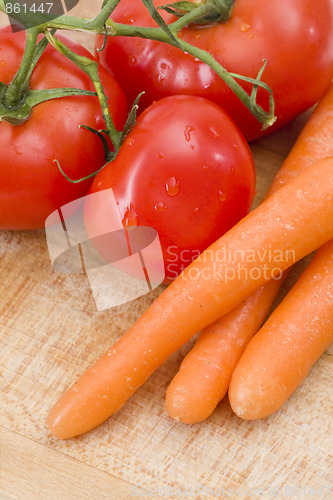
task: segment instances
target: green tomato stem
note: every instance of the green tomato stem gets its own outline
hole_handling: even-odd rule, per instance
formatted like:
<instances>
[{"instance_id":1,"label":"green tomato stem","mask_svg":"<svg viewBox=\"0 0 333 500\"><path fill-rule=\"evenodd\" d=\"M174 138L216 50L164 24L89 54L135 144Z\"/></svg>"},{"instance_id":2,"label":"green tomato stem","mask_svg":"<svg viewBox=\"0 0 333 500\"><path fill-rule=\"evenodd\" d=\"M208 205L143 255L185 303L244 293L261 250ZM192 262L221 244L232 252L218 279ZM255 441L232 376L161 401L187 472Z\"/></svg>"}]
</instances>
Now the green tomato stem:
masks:
<instances>
[{"instance_id":1,"label":"green tomato stem","mask_svg":"<svg viewBox=\"0 0 333 500\"><path fill-rule=\"evenodd\" d=\"M235 1L236 0L212 0L212 1L218 8L220 12L220 21L222 21L222 22L226 21L230 18Z\"/></svg>"},{"instance_id":2,"label":"green tomato stem","mask_svg":"<svg viewBox=\"0 0 333 500\"><path fill-rule=\"evenodd\" d=\"M27 78L27 74L31 73L30 69L33 62L36 49L38 34L39 36L39 30L33 28L26 31L26 44L25 49L20 67L9 86L4 98L4 104L9 108L13 108L19 105L23 101L29 85L29 78Z\"/></svg>"},{"instance_id":3,"label":"green tomato stem","mask_svg":"<svg viewBox=\"0 0 333 500\"><path fill-rule=\"evenodd\" d=\"M98 72L98 65L97 61L92 60L86 57L78 55L72 51L64 44L60 40L53 36L50 32L46 32L46 36L49 42L60 52L73 62L90 77L94 86L99 99L107 131L110 138L117 152L121 142L121 132L117 130L112 120L108 106L107 100Z\"/></svg>"},{"instance_id":4,"label":"green tomato stem","mask_svg":"<svg viewBox=\"0 0 333 500\"><path fill-rule=\"evenodd\" d=\"M169 25L173 33L178 33L182 29L194 23L199 19L208 15L211 10L216 10L212 4L205 3L205 4L200 5L195 9L188 13L183 15L178 19Z\"/></svg>"},{"instance_id":5,"label":"green tomato stem","mask_svg":"<svg viewBox=\"0 0 333 500\"><path fill-rule=\"evenodd\" d=\"M204 50L194 46L184 41L175 35L177 40L177 44L163 31L159 28L133 26L117 23L109 19L106 24L111 30L109 34L112 36L119 36L140 37L146 39L157 40L180 48L183 52L187 52L196 58L209 65L229 87L260 123L266 128L272 125L276 119L274 115L274 101L271 89L265 83L260 80L262 71L256 79L245 77L228 72L223 66L219 64L211 54ZM267 112L259 106L253 97L254 93L249 96L236 79L244 80L253 84L255 88L262 87L269 93L270 101L270 110ZM170 28L173 32L173 25L169 24Z\"/></svg>"},{"instance_id":6,"label":"green tomato stem","mask_svg":"<svg viewBox=\"0 0 333 500\"><path fill-rule=\"evenodd\" d=\"M196 22L200 23L206 17L208 19L217 12L223 22L230 17L235 0L206 0L193 9L185 13L178 19L169 25L166 24L156 10L152 0L142 0L145 5L160 27L153 28L121 24L115 22L108 18L121 0L104 0L101 12L93 20L64 16L46 22L38 27L39 31L46 32L51 29L77 30L97 33L110 36L123 36L138 37L160 41L181 49L209 65L229 87L260 123L266 128L273 124L276 119L274 115L274 101L271 89L266 84L260 80L263 68L259 70L257 78L250 78L229 72L221 65L207 52L184 41L177 36L180 30ZM107 105L107 101L98 75L97 62L95 65L90 59L88 63L83 63L83 60L54 38L55 47L87 73L92 79L101 104L105 121L111 139L117 150L121 141L120 132L115 129ZM6 102L10 105L18 105L27 87L27 81L23 82L33 56L33 38L27 45L22 66L13 81L13 85L6 95ZM256 103L257 91L259 86L269 93L270 108L268 113ZM237 80L247 81L253 84L253 91L249 96ZM0 0L0 10L5 11L4 1ZM49 41L53 35L47 34ZM33 32L29 29L31 38Z\"/></svg>"},{"instance_id":7,"label":"green tomato stem","mask_svg":"<svg viewBox=\"0 0 333 500\"><path fill-rule=\"evenodd\" d=\"M104 28L106 22L112 13L115 8L120 2L122 0L108 0L103 3L101 12L93 19L87 21L86 25L87 29L95 31L102 31Z\"/></svg>"},{"instance_id":8,"label":"green tomato stem","mask_svg":"<svg viewBox=\"0 0 333 500\"><path fill-rule=\"evenodd\" d=\"M205 25L220 22L225 22L230 18L235 0L204 0L198 3L188 1L172 3L165 6L161 6L160 8L179 17L178 20L169 25L173 33L178 32L182 29L192 24Z\"/></svg>"}]
</instances>

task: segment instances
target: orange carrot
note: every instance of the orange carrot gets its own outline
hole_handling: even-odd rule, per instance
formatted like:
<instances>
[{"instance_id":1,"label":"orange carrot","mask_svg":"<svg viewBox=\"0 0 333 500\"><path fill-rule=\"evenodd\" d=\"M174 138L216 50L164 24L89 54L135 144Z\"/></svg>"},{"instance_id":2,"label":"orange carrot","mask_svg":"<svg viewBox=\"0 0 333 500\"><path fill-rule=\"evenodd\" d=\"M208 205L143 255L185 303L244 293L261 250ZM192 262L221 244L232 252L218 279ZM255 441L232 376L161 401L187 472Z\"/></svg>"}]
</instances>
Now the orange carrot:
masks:
<instances>
[{"instance_id":1,"label":"orange carrot","mask_svg":"<svg viewBox=\"0 0 333 500\"><path fill-rule=\"evenodd\" d=\"M193 348L184 359L177 374L172 381L167 391L165 404L169 416L178 421L189 424L199 422L209 417L217 405L227 393L232 373L247 344L261 326L287 274L286 270L280 280L265 285L227 315L203 330ZM275 192L318 159L333 155L333 83L317 106L303 129L291 151L276 176L265 198Z\"/></svg>"},{"instance_id":2,"label":"orange carrot","mask_svg":"<svg viewBox=\"0 0 333 500\"><path fill-rule=\"evenodd\" d=\"M168 388L165 402L167 411L170 417L183 423L190 424L200 422L209 417L228 390L232 373L246 346L252 337L259 329L264 321L284 279L275 280L271 280L260 288L246 300L216 322L206 327L199 336L194 346L181 363L180 370L173 379ZM285 278L287 271L282 274Z\"/></svg>"},{"instance_id":3,"label":"orange carrot","mask_svg":"<svg viewBox=\"0 0 333 500\"><path fill-rule=\"evenodd\" d=\"M315 109L299 136L291 151L277 174L271 187L267 194L269 195L276 191L292 179L298 176L301 171L310 166L316 161L322 158L333 155L333 82Z\"/></svg>"},{"instance_id":4,"label":"orange carrot","mask_svg":"<svg viewBox=\"0 0 333 500\"><path fill-rule=\"evenodd\" d=\"M261 329L248 344L232 376L229 392L229 397L232 408L238 416L248 420L263 418L278 410L296 389L306 376L310 368L333 341L333 240L325 245L319 250L310 264L289 293Z\"/></svg>"},{"instance_id":5,"label":"orange carrot","mask_svg":"<svg viewBox=\"0 0 333 500\"><path fill-rule=\"evenodd\" d=\"M199 330L227 313L267 281L329 240L333 238L333 158L327 158L318 162L271 196L198 257L158 298L127 333L86 372L58 401L49 414L48 424L52 433L61 438L78 435L96 426L121 407L126 401L165 360Z\"/></svg>"}]
</instances>

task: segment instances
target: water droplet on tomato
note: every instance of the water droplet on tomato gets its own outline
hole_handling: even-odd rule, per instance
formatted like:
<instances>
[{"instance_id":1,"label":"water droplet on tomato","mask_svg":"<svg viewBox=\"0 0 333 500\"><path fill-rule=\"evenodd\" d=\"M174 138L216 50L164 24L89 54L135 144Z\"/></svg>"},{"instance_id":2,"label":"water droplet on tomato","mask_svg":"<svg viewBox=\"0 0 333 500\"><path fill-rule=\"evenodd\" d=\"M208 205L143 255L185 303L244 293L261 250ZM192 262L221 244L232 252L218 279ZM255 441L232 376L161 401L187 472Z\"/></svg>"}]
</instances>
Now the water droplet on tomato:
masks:
<instances>
[{"instance_id":1,"label":"water droplet on tomato","mask_svg":"<svg viewBox=\"0 0 333 500\"><path fill-rule=\"evenodd\" d=\"M135 57L133 56L132 55L129 59L130 63L134 65L135 65L137 61Z\"/></svg>"},{"instance_id":2,"label":"water droplet on tomato","mask_svg":"<svg viewBox=\"0 0 333 500\"><path fill-rule=\"evenodd\" d=\"M213 127L209 127L210 132L211 131L215 138L219 137L220 135Z\"/></svg>"},{"instance_id":3,"label":"water droplet on tomato","mask_svg":"<svg viewBox=\"0 0 333 500\"><path fill-rule=\"evenodd\" d=\"M5 60L1 60L0 63L1 66L5 66L7 63L7 61Z\"/></svg>"},{"instance_id":4,"label":"water droplet on tomato","mask_svg":"<svg viewBox=\"0 0 333 500\"><path fill-rule=\"evenodd\" d=\"M172 66L169 60L165 59L162 59L158 61L157 65L157 69L160 71L170 70L172 67Z\"/></svg>"},{"instance_id":5,"label":"water droplet on tomato","mask_svg":"<svg viewBox=\"0 0 333 500\"><path fill-rule=\"evenodd\" d=\"M169 196L173 196L172 197L177 195L179 190L179 183L175 177L170 177L167 181L165 185L166 191Z\"/></svg>"},{"instance_id":6,"label":"water droplet on tomato","mask_svg":"<svg viewBox=\"0 0 333 500\"><path fill-rule=\"evenodd\" d=\"M184 134L185 138L185 139L188 143L191 139L191 132L195 130L191 125L187 125L185 128Z\"/></svg>"},{"instance_id":7,"label":"water droplet on tomato","mask_svg":"<svg viewBox=\"0 0 333 500\"><path fill-rule=\"evenodd\" d=\"M130 202L130 205L128 206L123 218L122 221L123 226L127 227L130 226L137 226L138 224L138 216L132 204Z\"/></svg>"},{"instance_id":8,"label":"water droplet on tomato","mask_svg":"<svg viewBox=\"0 0 333 500\"><path fill-rule=\"evenodd\" d=\"M240 27L240 31L244 32L248 32L251 28L251 25L250 25L246 23L242 24Z\"/></svg>"},{"instance_id":9,"label":"water droplet on tomato","mask_svg":"<svg viewBox=\"0 0 333 500\"><path fill-rule=\"evenodd\" d=\"M218 198L220 201L224 201L226 200L226 196L224 192L221 190L219 190L218 193Z\"/></svg>"},{"instance_id":10,"label":"water droplet on tomato","mask_svg":"<svg viewBox=\"0 0 333 500\"><path fill-rule=\"evenodd\" d=\"M15 146L14 144L13 149L15 153L15 154L19 156L23 154L23 150L17 146Z\"/></svg>"},{"instance_id":11,"label":"water droplet on tomato","mask_svg":"<svg viewBox=\"0 0 333 500\"><path fill-rule=\"evenodd\" d=\"M158 202L158 204L157 202L154 208L156 212L162 212L166 210L167 209L166 205L162 202Z\"/></svg>"},{"instance_id":12,"label":"water droplet on tomato","mask_svg":"<svg viewBox=\"0 0 333 500\"><path fill-rule=\"evenodd\" d=\"M156 155L158 159L160 159L164 158L164 154L160 152L156 152Z\"/></svg>"},{"instance_id":13,"label":"water droplet on tomato","mask_svg":"<svg viewBox=\"0 0 333 500\"><path fill-rule=\"evenodd\" d=\"M126 146L132 147L134 142L134 139L130 138L127 138L125 142Z\"/></svg>"}]
</instances>

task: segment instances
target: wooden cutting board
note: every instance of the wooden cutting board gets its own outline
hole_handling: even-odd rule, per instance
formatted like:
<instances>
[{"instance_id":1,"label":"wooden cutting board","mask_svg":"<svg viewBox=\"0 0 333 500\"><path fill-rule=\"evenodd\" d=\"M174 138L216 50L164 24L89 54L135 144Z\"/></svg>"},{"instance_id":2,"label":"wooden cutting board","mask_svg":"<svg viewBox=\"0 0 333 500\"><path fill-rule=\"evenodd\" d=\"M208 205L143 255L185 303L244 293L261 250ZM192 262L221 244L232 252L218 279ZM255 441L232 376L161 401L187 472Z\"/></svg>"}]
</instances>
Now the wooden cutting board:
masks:
<instances>
[{"instance_id":1,"label":"wooden cutting board","mask_svg":"<svg viewBox=\"0 0 333 500\"><path fill-rule=\"evenodd\" d=\"M333 402L331 384L333 361L333 347L327 350L301 386L280 411L261 421L244 422L233 414L226 397L206 422L189 426L176 423L169 419L164 408L165 391L181 360L190 347L191 341L164 364L118 413L96 429L78 438L60 441L49 435L45 422L49 409L61 393L70 385L113 343L126 331L161 291L162 287L136 301L102 312L97 312L86 275L55 273L50 263L44 230L29 232L0 232L0 375L1 393L0 448L0 499L75 499L186 498L302 498L333 498ZM257 203L265 192L307 118L308 112L278 132L251 144L257 168ZM95 2L93 10L87 1L80 1L76 14L85 16L97 11L101 2ZM298 264L285 284L279 299L288 291L307 261ZM77 34L78 38L90 49L93 43L92 36Z\"/></svg>"}]
</instances>

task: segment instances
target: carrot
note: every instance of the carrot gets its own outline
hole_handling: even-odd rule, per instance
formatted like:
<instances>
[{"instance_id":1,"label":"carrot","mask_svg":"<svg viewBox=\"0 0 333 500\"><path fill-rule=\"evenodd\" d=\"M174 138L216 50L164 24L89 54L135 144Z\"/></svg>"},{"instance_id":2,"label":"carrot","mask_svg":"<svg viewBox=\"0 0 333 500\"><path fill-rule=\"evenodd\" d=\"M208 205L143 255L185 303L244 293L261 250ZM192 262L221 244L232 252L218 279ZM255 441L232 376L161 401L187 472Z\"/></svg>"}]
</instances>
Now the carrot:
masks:
<instances>
[{"instance_id":1,"label":"carrot","mask_svg":"<svg viewBox=\"0 0 333 500\"><path fill-rule=\"evenodd\" d=\"M229 391L229 399L234 412L239 416L248 420L264 418L280 408L305 378L310 368L333 341L333 240L325 245L318 251L313 260L288 294L261 329L248 344L232 376Z\"/></svg>"},{"instance_id":2,"label":"carrot","mask_svg":"<svg viewBox=\"0 0 333 500\"><path fill-rule=\"evenodd\" d=\"M209 417L219 403L227 393L232 373L247 344L260 328L287 274L286 271L279 280L265 285L227 315L203 330L193 348L184 359L177 374L173 379L166 393L165 406L170 417L178 421L189 424L202 421ZM333 83L316 107L274 180L267 194L265 199L298 175L302 171L320 158L333 155Z\"/></svg>"},{"instance_id":3,"label":"carrot","mask_svg":"<svg viewBox=\"0 0 333 500\"><path fill-rule=\"evenodd\" d=\"M275 280L271 280L260 288L246 300L216 322L206 327L199 336L194 346L181 363L180 370L173 379L168 388L165 401L166 409L170 417L177 421L188 424L200 422L208 418L228 391L232 373L247 344L263 323L284 279ZM282 278L286 277L285 271Z\"/></svg>"},{"instance_id":4,"label":"carrot","mask_svg":"<svg viewBox=\"0 0 333 500\"><path fill-rule=\"evenodd\" d=\"M209 417L216 407L226 394L233 370L246 346L252 337L260 328L287 274L285 271L280 279L265 285L227 315L203 330L193 348L184 359L177 374L172 381L167 391L165 403L169 416L178 421L189 424L199 422ZM333 83L317 106L303 129L291 151L278 172L265 198L271 195L318 159L333 155Z\"/></svg>"},{"instance_id":5,"label":"carrot","mask_svg":"<svg viewBox=\"0 0 333 500\"><path fill-rule=\"evenodd\" d=\"M48 416L48 424L52 433L61 438L78 435L96 426L121 407L126 401L166 359L198 331L232 309L267 281L329 240L333 238L333 158L326 158L313 165L255 209L199 256L158 298L145 312L130 330L108 351L59 399Z\"/></svg>"},{"instance_id":6,"label":"carrot","mask_svg":"<svg viewBox=\"0 0 333 500\"><path fill-rule=\"evenodd\" d=\"M285 161L277 174L271 187L267 194L268 196L289 182L289 181L298 176L300 172L310 166L316 161L322 158L333 155L333 82L330 87L318 104L310 117Z\"/></svg>"}]
</instances>

